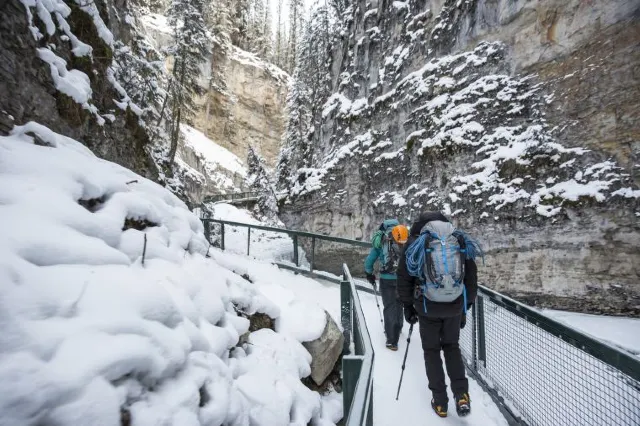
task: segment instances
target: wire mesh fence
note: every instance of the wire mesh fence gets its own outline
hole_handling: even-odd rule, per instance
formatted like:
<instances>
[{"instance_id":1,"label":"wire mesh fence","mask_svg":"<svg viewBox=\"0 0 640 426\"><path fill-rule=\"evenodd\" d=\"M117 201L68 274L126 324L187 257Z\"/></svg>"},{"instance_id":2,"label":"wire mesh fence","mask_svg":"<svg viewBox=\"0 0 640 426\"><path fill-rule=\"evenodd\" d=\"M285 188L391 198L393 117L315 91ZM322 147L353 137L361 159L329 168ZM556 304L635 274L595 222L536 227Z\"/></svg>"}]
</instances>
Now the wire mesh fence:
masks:
<instances>
[{"instance_id":1,"label":"wire mesh fence","mask_svg":"<svg viewBox=\"0 0 640 426\"><path fill-rule=\"evenodd\" d=\"M534 426L581 425L640 425L640 360L615 349L541 315L530 308L491 292L481 291L476 304L470 314L470 325L462 329L460 342L463 354L469 367L483 379L494 394L500 396L511 413L523 423Z\"/></svg>"}]
</instances>

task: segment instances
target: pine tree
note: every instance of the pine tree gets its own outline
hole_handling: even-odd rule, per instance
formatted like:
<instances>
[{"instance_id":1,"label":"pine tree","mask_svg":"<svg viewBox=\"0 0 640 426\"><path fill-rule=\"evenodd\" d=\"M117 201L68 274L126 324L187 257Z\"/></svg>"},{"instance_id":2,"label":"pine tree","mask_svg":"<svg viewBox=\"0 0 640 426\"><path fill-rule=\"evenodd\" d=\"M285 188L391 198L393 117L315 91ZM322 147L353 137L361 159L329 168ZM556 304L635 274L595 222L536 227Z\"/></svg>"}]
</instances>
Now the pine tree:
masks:
<instances>
[{"instance_id":1,"label":"pine tree","mask_svg":"<svg viewBox=\"0 0 640 426\"><path fill-rule=\"evenodd\" d=\"M173 43L169 50L174 59L172 77L169 83L169 107L171 112L170 135L171 145L168 157L170 163L173 163L180 136L180 125L191 121L196 112L195 96L204 94L204 90L199 84L201 73L200 65L205 59L209 52L209 41L204 20L204 0L172 0L168 13L168 19L173 31Z\"/></svg>"},{"instance_id":2,"label":"pine tree","mask_svg":"<svg viewBox=\"0 0 640 426\"><path fill-rule=\"evenodd\" d=\"M239 47L244 50L247 50L248 36L250 29L251 5L251 0L233 0L233 6L231 18L232 25L231 38L232 44Z\"/></svg>"},{"instance_id":3,"label":"pine tree","mask_svg":"<svg viewBox=\"0 0 640 426\"><path fill-rule=\"evenodd\" d=\"M165 94L161 88L165 80L165 71L163 57L148 41L142 34L141 30L134 26L132 31L133 36L128 45L124 45L123 41L116 41L114 48L114 61L111 68L116 79L120 84L132 102L143 110L142 118L149 124L155 123L159 116L159 109Z\"/></svg>"},{"instance_id":4,"label":"pine tree","mask_svg":"<svg viewBox=\"0 0 640 426\"><path fill-rule=\"evenodd\" d=\"M271 4L270 0L265 0L264 12L263 29L264 39L265 43L264 52L261 56L266 60L270 60L273 50L272 24L271 8Z\"/></svg>"},{"instance_id":5,"label":"pine tree","mask_svg":"<svg viewBox=\"0 0 640 426\"><path fill-rule=\"evenodd\" d=\"M277 0L277 25L276 32L275 49L274 56L272 62L282 68L284 64L284 57L285 43L284 30L282 21L283 5L283 0Z\"/></svg>"},{"instance_id":6,"label":"pine tree","mask_svg":"<svg viewBox=\"0 0 640 426\"><path fill-rule=\"evenodd\" d=\"M313 13L298 47L298 55L293 76L293 81L287 99L287 122L283 145L278 161L276 174L279 188L288 190L295 184L292 180L298 169L310 167L313 163L313 151L310 143L311 137L310 133L320 126L321 109L331 91L330 70L331 47L336 33L335 24L336 20L331 9L324 7L318 7Z\"/></svg>"},{"instance_id":7,"label":"pine tree","mask_svg":"<svg viewBox=\"0 0 640 426\"><path fill-rule=\"evenodd\" d=\"M303 14L304 9L303 0L290 0L289 19L290 31L287 52L287 65L286 69L290 72L295 68L296 62L296 52L299 40L299 36L302 32L304 23Z\"/></svg>"},{"instance_id":8,"label":"pine tree","mask_svg":"<svg viewBox=\"0 0 640 426\"><path fill-rule=\"evenodd\" d=\"M256 209L260 216L261 221L270 224L277 224L278 220L277 216L278 210L277 198L272 180L266 166L266 163L262 156L250 145L248 149L247 163L248 171L248 184L250 188L258 193L258 201Z\"/></svg>"},{"instance_id":9,"label":"pine tree","mask_svg":"<svg viewBox=\"0 0 640 426\"><path fill-rule=\"evenodd\" d=\"M211 50L211 71L208 87L208 92L206 106L205 127L204 132L207 136L211 124L209 119L211 109L215 110L218 116L228 117L230 113L224 100L230 97L226 80L226 68L230 49L231 41L232 23L230 13L230 0L212 0L209 4L209 8L206 18L207 25L213 35ZM221 96L213 97L213 91L223 95Z\"/></svg>"}]
</instances>

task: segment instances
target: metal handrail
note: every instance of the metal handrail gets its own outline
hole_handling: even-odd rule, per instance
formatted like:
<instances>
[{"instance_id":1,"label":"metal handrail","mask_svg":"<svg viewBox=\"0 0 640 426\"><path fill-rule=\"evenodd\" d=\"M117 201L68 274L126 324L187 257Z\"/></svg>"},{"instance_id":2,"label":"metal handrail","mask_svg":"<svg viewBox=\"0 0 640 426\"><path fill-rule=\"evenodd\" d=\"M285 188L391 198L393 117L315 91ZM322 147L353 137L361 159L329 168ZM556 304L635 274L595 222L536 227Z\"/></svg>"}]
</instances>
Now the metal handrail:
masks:
<instances>
[{"instance_id":1,"label":"metal handrail","mask_svg":"<svg viewBox=\"0 0 640 426\"><path fill-rule=\"evenodd\" d=\"M359 297L355 283L346 264L343 264L343 280L341 284L341 295L342 323L345 336L345 343L343 355L343 378L344 422L344 426L368 426L373 425L373 381L374 351ZM352 345L354 354L350 353Z\"/></svg>"},{"instance_id":2,"label":"metal handrail","mask_svg":"<svg viewBox=\"0 0 640 426\"><path fill-rule=\"evenodd\" d=\"M369 242L345 238L331 236L324 234L315 233L303 231L299 231L263 225L257 225L217 219L204 218L206 219L202 219L203 223L209 222L212 223L217 223L232 226L244 227L287 234L291 236L308 237L314 239L322 240L353 245L363 247L371 247L371 243Z\"/></svg>"},{"instance_id":3,"label":"metal handrail","mask_svg":"<svg viewBox=\"0 0 640 426\"><path fill-rule=\"evenodd\" d=\"M244 192L225 194L218 194L207 196L203 198L203 203L213 203L223 201L231 201L243 199L255 199L260 195L259 192L253 191Z\"/></svg>"}]
</instances>

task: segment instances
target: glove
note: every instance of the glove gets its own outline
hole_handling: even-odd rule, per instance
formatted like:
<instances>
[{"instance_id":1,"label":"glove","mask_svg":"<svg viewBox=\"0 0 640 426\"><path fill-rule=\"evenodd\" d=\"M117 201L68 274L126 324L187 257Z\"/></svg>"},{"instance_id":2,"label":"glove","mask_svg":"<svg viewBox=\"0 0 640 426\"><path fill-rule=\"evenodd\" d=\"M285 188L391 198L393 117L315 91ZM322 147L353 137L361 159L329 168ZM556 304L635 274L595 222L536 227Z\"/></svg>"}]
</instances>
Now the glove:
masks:
<instances>
[{"instance_id":1,"label":"glove","mask_svg":"<svg viewBox=\"0 0 640 426\"><path fill-rule=\"evenodd\" d=\"M462 314L460 326L461 329L465 329L464 328L466 324L466 314Z\"/></svg>"},{"instance_id":2,"label":"glove","mask_svg":"<svg viewBox=\"0 0 640 426\"><path fill-rule=\"evenodd\" d=\"M410 304L405 304L404 307L404 315L405 319L408 323L413 325L413 324L417 323L418 319L418 315L416 310L414 306Z\"/></svg>"},{"instance_id":3,"label":"glove","mask_svg":"<svg viewBox=\"0 0 640 426\"><path fill-rule=\"evenodd\" d=\"M373 287L375 290L376 286L376 280L375 275L371 274L372 273L368 273L367 272L366 277L368 281Z\"/></svg>"}]
</instances>

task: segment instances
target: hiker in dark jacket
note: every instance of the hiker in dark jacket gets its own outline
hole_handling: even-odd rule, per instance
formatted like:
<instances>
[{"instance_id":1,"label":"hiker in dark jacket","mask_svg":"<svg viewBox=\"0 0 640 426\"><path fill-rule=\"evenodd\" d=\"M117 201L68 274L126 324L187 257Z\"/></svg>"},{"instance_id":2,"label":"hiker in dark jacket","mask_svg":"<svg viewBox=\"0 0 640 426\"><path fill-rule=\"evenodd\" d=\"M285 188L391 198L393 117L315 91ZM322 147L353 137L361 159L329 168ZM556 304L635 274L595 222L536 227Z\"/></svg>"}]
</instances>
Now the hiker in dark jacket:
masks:
<instances>
[{"instance_id":1,"label":"hiker in dark jacket","mask_svg":"<svg viewBox=\"0 0 640 426\"><path fill-rule=\"evenodd\" d=\"M474 303L477 293L477 267L474 259L474 250L481 251L475 242L470 243L470 256L461 252L459 259L463 259L464 268L461 272L464 292L452 302L438 302L428 299L425 284L431 280L425 276L424 281L415 274L417 267L411 261L420 258L411 256L416 249L424 250L424 244L418 243L412 249L412 243L418 239L428 223L431 229L454 229L447 218L441 212L425 212L411 226L409 238L402 253L397 273L397 298L403 305L405 319L411 324L418 322L423 349L429 387L433 395L432 408L441 417L447 417L448 398L440 352L443 351L446 365L456 403L456 410L460 416L470 413L470 401L468 391L468 383L459 345L460 330L466 325L466 312ZM412 265L414 274L409 274ZM440 245L440 241L436 240L435 244ZM407 265L407 256L410 261Z\"/></svg>"},{"instance_id":2,"label":"hiker in dark jacket","mask_svg":"<svg viewBox=\"0 0 640 426\"><path fill-rule=\"evenodd\" d=\"M406 226L401 224L395 219L388 219L383 222L373 238L371 250L364 263L367 279L376 291L376 278L374 274L374 266L376 261L380 261L380 291L383 304L384 327L386 338L386 348L397 352L399 339L403 324L403 309L396 297L396 271L400 257L401 249L408 237L408 230Z\"/></svg>"}]
</instances>

